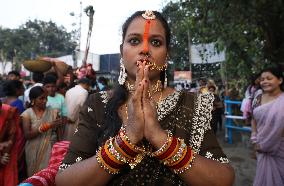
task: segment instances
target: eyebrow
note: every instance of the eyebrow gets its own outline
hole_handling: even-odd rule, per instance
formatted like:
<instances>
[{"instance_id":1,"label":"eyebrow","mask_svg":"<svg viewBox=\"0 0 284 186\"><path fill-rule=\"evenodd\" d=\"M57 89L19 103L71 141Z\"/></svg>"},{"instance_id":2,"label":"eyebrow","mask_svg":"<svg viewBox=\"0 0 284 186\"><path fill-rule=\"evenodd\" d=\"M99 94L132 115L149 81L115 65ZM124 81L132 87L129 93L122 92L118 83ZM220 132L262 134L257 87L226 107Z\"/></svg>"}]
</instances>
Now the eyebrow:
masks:
<instances>
[{"instance_id":1,"label":"eyebrow","mask_svg":"<svg viewBox=\"0 0 284 186\"><path fill-rule=\"evenodd\" d=\"M143 34L135 33L131 33L126 36L127 38L130 37L136 36L137 37L143 37ZM163 39L165 39L165 37L164 37L160 34L154 34L150 35L150 38L158 38L156 37Z\"/></svg>"}]
</instances>

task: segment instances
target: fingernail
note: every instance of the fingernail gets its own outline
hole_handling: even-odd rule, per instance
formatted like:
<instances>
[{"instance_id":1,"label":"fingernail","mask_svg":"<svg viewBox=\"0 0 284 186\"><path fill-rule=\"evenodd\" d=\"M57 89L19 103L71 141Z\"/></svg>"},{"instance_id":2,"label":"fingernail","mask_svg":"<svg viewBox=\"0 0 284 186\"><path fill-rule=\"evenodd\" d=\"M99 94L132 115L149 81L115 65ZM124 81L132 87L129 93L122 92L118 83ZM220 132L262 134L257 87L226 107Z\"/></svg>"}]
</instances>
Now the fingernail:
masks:
<instances>
[{"instance_id":1,"label":"fingernail","mask_svg":"<svg viewBox=\"0 0 284 186\"><path fill-rule=\"evenodd\" d=\"M143 84L139 83L139 87L140 86Z\"/></svg>"},{"instance_id":2,"label":"fingernail","mask_svg":"<svg viewBox=\"0 0 284 186\"><path fill-rule=\"evenodd\" d=\"M149 82L145 79L145 81L144 79L145 83Z\"/></svg>"}]
</instances>

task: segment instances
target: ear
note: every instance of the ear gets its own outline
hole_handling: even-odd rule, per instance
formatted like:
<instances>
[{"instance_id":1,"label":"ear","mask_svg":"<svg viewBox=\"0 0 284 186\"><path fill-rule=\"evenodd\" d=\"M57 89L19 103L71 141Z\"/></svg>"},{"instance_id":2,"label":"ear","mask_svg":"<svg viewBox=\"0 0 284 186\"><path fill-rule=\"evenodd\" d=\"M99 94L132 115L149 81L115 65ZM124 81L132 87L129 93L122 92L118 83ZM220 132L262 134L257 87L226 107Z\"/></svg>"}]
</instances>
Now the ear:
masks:
<instances>
[{"instance_id":1,"label":"ear","mask_svg":"<svg viewBox=\"0 0 284 186\"><path fill-rule=\"evenodd\" d=\"M283 82L283 78L282 77L278 80L280 80L280 86Z\"/></svg>"}]
</instances>

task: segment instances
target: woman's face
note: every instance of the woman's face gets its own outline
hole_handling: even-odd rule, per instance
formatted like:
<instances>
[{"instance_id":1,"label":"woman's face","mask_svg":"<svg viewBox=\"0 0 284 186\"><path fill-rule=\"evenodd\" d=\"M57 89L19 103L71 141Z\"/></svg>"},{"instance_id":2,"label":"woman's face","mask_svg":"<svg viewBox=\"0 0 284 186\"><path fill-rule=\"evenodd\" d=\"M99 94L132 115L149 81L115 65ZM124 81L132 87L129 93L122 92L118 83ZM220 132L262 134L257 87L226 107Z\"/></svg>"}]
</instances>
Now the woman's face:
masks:
<instances>
[{"instance_id":1,"label":"woman's face","mask_svg":"<svg viewBox=\"0 0 284 186\"><path fill-rule=\"evenodd\" d=\"M40 108L45 109L46 108L47 98L48 95L47 92L44 92L43 94L38 97L34 100L34 106L36 106Z\"/></svg>"},{"instance_id":2,"label":"woman's face","mask_svg":"<svg viewBox=\"0 0 284 186\"><path fill-rule=\"evenodd\" d=\"M130 24L126 32L122 47L122 51L121 52L125 67L127 71L128 77L129 78L134 81L135 79L137 68L137 61L142 61L146 59L150 61L155 63L156 65L161 66L165 64L167 55L166 39L165 30L160 21L156 19L151 21L149 31L146 38L144 35L145 29L145 24L146 20L141 16L134 19ZM160 72L156 70L152 70L149 75L150 80L159 79ZM148 54L148 58L143 50L147 44Z\"/></svg>"},{"instance_id":3,"label":"woman's face","mask_svg":"<svg viewBox=\"0 0 284 186\"><path fill-rule=\"evenodd\" d=\"M261 74L260 81L260 85L264 92L273 92L277 90L280 90L280 86L283 80L278 78L270 72L264 72Z\"/></svg>"}]
</instances>

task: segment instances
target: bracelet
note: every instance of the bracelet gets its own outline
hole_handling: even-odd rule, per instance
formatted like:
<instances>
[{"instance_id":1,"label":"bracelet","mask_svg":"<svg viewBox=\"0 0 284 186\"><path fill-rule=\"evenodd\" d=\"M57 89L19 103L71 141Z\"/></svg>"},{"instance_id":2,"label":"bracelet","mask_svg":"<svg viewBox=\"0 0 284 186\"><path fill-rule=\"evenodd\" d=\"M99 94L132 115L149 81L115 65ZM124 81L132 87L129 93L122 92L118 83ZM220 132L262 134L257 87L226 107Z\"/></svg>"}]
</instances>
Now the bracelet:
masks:
<instances>
[{"instance_id":1,"label":"bracelet","mask_svg":"<svg viewBox=\"0 0 284 186\"><path fill-rule=\"evenodd\" d=\"M46 123L45 123L40 126L38 128L39 133L42 133L47 131L52 128L50 124Z\"/></svg>"},{"instance_id":2,"label":"bracelet","mask_svg":"<svg viewBox=\"0 0 284 186\"><path fill-rule=\"evenodd\" d=\"M114 168L109 165L105 160L102 155L102 148L100 147L96 154L96 158L98 162L98 163L100 166L102 168L107 172L110 174L117 174L119 173L119 169L118 168Z\"/></svg>"},{"instance_id":3,"label":"bracelet","mask_svg":"<svg viewBox=\"0 0 284 186\"><path fill-rule=\"evenodd\" d=\"M152 157L158 157L164 153L166 151L167 151L170 146L171 142L172 144L173 138L173 133L172 135L171 131L168 130L167 133L168 131L168 136L166 141L162 146L161 148L151 154Z\"/></svg>"},{"instance_id":4,"label":"bracelet","mask_svg":"<svg viewBox=\"0 0 284 186\"><path fill-rule=\"evenodd\" d=\"M194 158L195 158L195 154L191 147L186 145L183 139L177 138L173 136L168 131L168 137L166 141L160 149L152 153L151 156L157 158L162 163L172 170L175 174L179 174L182 173L187 170L192 166Z\"/></svg>"}]
</instances>

